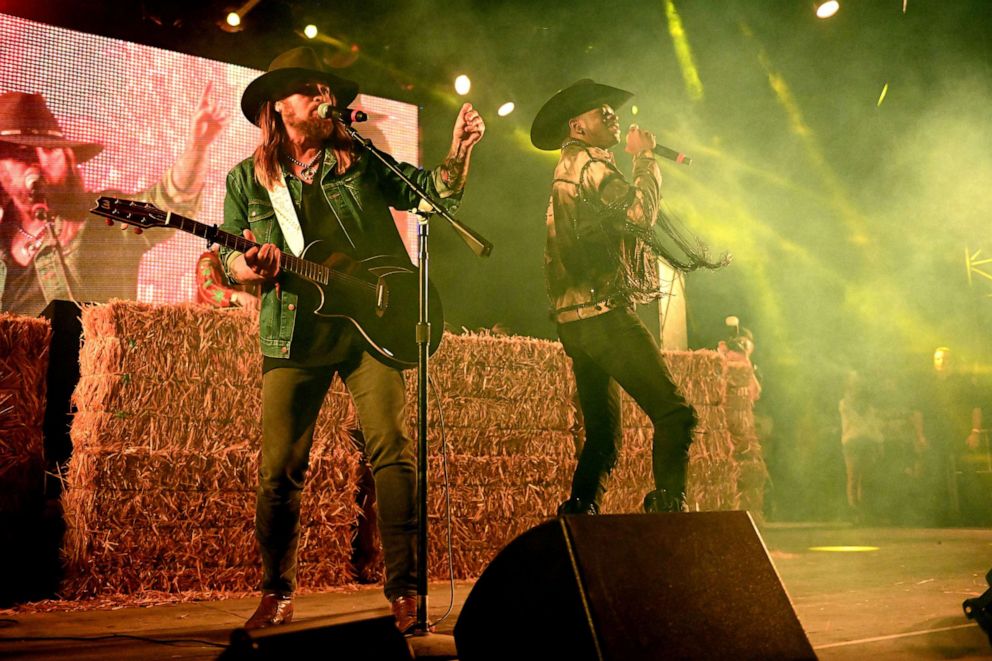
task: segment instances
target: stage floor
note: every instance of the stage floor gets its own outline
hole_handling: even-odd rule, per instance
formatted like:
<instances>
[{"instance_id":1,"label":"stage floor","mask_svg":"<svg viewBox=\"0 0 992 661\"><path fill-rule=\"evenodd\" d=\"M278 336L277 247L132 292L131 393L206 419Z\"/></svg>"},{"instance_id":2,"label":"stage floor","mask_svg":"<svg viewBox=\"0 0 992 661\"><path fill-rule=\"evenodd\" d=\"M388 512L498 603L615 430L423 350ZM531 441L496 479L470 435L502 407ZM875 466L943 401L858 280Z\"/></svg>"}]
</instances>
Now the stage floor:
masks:
<instances>
[{"instance_id":1,"label":"stage floor","mask_svg":"<svg viewBox=\"0 0 992 661\"><path fill-rule=\"evenodd\" d=\"M985 633L962 614L961 601L986 591L985 574L992 566L992 530L956 529L862 528L825 525L772 524L761 529L762 536L812 644L820 659L965 659L992 658L992 648ZM257 604L256 598L196 602L143 608L92 609L63 612L28 612L28 608L0 611L0 658L145 659L203 659L216 657L232 629L243 623ZM378 587L355 591L300 595L296 604L297 622L316 626L390 614ZM459 608L471 589L471 583L458 582L454 593L454 610L438 631L451 633ZM444 612L449 595L447 582L431 585L432 617ZM127 638L101 638L118 634L165 640L188 639L199 642L164 644ZM877 550L821 551L813 547L868 546ZM541 622L518 623L539 630ZM727 580L747 580L728 571ZM42 637L64 637L59 640L38 640Z\"/></svg>"}]
</instances>

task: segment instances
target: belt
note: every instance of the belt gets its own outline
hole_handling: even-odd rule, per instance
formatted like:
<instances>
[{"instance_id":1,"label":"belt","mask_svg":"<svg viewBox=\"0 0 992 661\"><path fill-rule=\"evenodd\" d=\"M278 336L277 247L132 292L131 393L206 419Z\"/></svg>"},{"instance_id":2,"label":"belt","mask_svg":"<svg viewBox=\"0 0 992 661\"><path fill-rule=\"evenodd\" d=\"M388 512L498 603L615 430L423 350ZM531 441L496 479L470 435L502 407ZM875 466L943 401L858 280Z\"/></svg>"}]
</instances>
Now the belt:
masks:
<instances>
[{"instance_id":1,"label":"belt","mask_svg":"<svg viewBox=\"0 0 992 661\"><path fill-rule=\"evenodd\" d=\"M557 323L562 324L598 316L610 311L627 307L628 303L612 304L605 302L600 302L567 309L563 311L554 313L554 318Z\"/></svg>"}]
</instances>

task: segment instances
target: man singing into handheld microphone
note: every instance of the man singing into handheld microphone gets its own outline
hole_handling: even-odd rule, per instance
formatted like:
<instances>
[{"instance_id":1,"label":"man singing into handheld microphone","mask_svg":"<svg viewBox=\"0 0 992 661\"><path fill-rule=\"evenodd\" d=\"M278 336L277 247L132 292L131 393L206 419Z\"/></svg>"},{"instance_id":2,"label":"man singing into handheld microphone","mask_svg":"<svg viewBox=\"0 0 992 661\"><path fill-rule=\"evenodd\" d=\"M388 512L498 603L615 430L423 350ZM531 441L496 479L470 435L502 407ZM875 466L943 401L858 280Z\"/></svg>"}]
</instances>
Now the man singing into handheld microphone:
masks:
<instances>
[{"instance_id":1,"label":"man singing into handheld microphone","mask_svg":"<svg viewBox=\"0 0 992 661\"><path fill-rule=\"evenodd\" d=\"M299 255L304 245L321 240L320 247L358 260L384 254L411 265L389 208L405 210L417 207L421 200L399 177L353 141L339 116L326 107L345 108L357 97L358 84L332 74L309 47L300 47L276 57L268 71L248 85L240 101L246 118L261 128L260 143L253 155L228 173L223 230L264 244L241 253L222 248L221 259L234 282L260 284L262 296L259 325L262 366L262 441L255 525L262 561L262 600L245 628L261 628L288 623L292 618L299 543L301 498L316 421L334 374L339 374L352 396L363 432L366 456L373 469L386 576L385 587L399 630L407 632L416 622L416 553L417 543L416 478L412 444L403 427L404 383L401 372L374 359L360 332L347 319L315 316L316 300L305 300L313 285L287 276L280 267L284 251ZM461 195L468 171L471 152L483 135L486 125L470 104L464 104L456 118L450 151L441 165L431 171L399 163L404 174L453 209Z\"/></svg>"},{"instance_id":2,"label":"man singing into handheld microphone","mask_svg":"<svg viewBox=\"0 0 992 661\"><path fill-rule=\"evenodd\" d=\"M659 297L657 257L647 236L657 218L662 178L653 150L657 146L653 135L632 124L625 138L625 151L633 157L633 172L629 181L620 171L609 148L620 143L621 133L615 109L631 98L632 93L585 79L555 94L540 110L531 127L531 142L541 150L562 150L555 170L547 216L546 277L552 312L563 347L572 361L586 436L574 476L570 497L558 507L558 514L598 514L607 479L616 463L621 442L621 386L647 414L654 427L652 464L655 487L643 500L646 512L681 511L685 506L686 468L696 414L676 390L656 342L635 314L633 307Z\"/></svg>"},{"instance_id":3,"label":"man singing into handheld microphone","mask_svg":"<svg viewBox=\"0 0 992 661\"><path fill-rule=\"evenodd\" d=\"M88 211L97 195L116 195L117 191L86 192L80 165L103 152L101 143L68 139L42 95L17 92L0 93L0 310L36 316L54 299L103 302L113 298L136 298L139 262L146 251L171 237L172 232L148 233L138 236L115 229L90 219ZM208 84L192 117L188 145L155 185L134 196L176 213L193 214L198 209L208 148L226 125L227 115L212 103Z\"/></svg>"}]
</instances>

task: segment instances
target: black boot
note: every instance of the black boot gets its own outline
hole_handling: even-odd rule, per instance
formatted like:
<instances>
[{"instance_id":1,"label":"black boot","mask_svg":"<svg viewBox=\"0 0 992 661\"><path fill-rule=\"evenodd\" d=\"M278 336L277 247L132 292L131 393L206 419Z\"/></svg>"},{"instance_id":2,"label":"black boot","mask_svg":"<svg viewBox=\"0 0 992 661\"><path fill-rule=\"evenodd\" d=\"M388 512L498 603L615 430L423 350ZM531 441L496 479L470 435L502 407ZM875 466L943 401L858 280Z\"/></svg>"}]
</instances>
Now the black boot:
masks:
<instances>
[{"instance_id":1,"label":"black boot","mask_svg":"<svg viewBox=\"0 0 992 661\"><path fill-rule=\"evenodd\" d=\"M585 514L594 515L599 513L598 505L594 502L588 502L574 496L566 500L558 507L557 512L558 516L574 514Z\"/></svg>"},{"instance_id":2,"label":"black boot","mask_svg":"<svg viewBox=\"0 0 992 661\"><path fill-rule=\"evenodd\" d=\"M684 492L670 493L664 489L659 489L649 493L645 496L643 506L645 512L649 513L672 512L683 512L687 511L686 497Z\"/></svg>"}]
</instances>

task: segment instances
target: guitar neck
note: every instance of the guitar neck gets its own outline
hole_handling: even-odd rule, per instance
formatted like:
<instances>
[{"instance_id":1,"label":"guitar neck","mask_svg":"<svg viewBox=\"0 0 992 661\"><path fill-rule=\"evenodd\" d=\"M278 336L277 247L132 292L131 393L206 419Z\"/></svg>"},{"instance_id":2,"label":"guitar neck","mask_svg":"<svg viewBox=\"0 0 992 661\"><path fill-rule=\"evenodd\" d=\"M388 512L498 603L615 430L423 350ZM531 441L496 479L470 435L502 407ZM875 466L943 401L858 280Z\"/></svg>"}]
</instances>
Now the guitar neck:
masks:
<instances>
[{"instance_id":1,"label":"guitar neck","mask_svg":"<svg viewBox=\"0 0 992 661\"><path fill-rule=\"evenodd\" d=\"M226 232L215 226L208 225L175 213L168 213L164 225L206 239L209 244L217 244L242 253L246 252L253 247L261 247L257 243L240 236ZM289 272L312 281L327 284L332 273L326 266L283 252L280 263L280 267Z\"/></svg>"}]
</instances>

